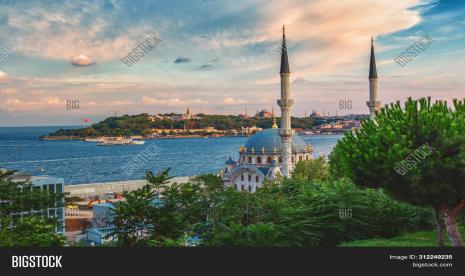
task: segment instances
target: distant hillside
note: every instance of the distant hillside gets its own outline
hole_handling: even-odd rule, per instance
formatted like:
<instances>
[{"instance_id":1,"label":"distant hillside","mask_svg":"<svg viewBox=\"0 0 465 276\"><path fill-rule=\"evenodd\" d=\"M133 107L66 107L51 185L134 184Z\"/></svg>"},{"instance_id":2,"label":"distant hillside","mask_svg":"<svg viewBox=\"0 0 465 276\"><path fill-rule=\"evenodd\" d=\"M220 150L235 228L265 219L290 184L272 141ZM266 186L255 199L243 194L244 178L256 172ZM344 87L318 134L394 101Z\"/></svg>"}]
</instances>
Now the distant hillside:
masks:
<instances>
[{"instance_id":1,"label":"distant hillside","mask_svg":"<svg viewBox=\"0 0 465 276\"><path fill-rule=\"evenodd\" d=\"M82 138L86 137L115 136L146 135L150 133L150 129L156 128L165 129L197 129L209 127L213 127L219 130L225 130L240 129L243 127L251 127L255 123L257 127L266 128L271 128L272 124L272 118L259 119L253 118L244 118L239 116L229 115L210 115L198 114L196 119L178 121L167 118L151 121L148 114L144 113L137 115L125 115L121 117L110 117L100 122L85 128L77 129L70 129L66 130L62 129L49 134L49 137L65 136ZM314 118L292 118L292 128L310 128L314 122ZM279 126L279 117L277 120Z\"/></svg>"}]
</instances>

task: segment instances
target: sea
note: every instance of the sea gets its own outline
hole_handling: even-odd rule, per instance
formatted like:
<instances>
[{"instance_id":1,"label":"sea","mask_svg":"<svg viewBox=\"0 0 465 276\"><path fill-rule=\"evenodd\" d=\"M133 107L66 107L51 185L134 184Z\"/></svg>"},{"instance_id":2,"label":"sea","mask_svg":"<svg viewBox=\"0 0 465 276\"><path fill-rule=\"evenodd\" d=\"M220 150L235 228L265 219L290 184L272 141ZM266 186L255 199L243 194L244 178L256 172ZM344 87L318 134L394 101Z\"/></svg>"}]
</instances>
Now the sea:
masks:
<instances>
[{"instance_id":1,"label":"sea","mask_svg":"<svg viewBox=\"0 0 465 276\"><path fill-rule=\"evenodd\" d=\"M64 178L66 184L78 184L107 182L142 179L147 171L157 172L170 168L170 176L191 176L212 173L217 173L224 168L226 160L230 157L237 161L239 147L245 144L249 137L188 138L181 138L146 140L145 145L99 146L94 142L76 141L41 141L39 137L60 129L78 128L75 126L42 126L38 127L0 127L0 167L36 175L47 175ZM304 140L313 146L314 156L328 155L342 135L323 135L319 136L303 136ZM137 162L140 168L133 171L123 170L124 166L144 151L150 152L151 160L147 162Z\"/></svg>"}]
</instances>

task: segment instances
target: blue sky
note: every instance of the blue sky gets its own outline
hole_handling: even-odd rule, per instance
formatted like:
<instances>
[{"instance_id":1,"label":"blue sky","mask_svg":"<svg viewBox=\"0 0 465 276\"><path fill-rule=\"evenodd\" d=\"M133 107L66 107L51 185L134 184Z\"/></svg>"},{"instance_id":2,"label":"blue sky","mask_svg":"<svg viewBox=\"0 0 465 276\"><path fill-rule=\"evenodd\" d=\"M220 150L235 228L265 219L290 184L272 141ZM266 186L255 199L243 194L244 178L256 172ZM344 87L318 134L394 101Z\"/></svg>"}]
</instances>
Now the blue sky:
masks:
<instances>
[{"instance_id":1,"label":"blue sky","mask_svg":"<svg viewBox=\"0 0 465 276\"><path fill-rule=\"evenodd\" d=\"M0 48L9 41L16 40L19 44L0 60L0 126L23 125L81 125L84 117L93 123L111 115L115 109L121 114L180 112L189 107L194 112L221 114L241 114L247 108L251 114L258 108L277 109L276 100L279 95L279 47L282 25L286 23L287 35L292 45L289 49L293 98L296 102L293 114L299 116L314 109L334 114L367 113L369 51L371 35L375 35L375 44L378 66L380 100L384 103L425 96L449 100L463 97L465 69L461 63L465 56L465 5L463 1L401 0L384 1L364 0L291 0L287 1L267 0L250 0L90 1L0 1ZM436 41L403 68L392 60L425 33ZM120 60L152 33L163 41L130 68ZM66 110L66 101L78 99L80 103L80 110ZM339 100L352 100L352 110L339 110Z\"/></svg>"}]
</instances>

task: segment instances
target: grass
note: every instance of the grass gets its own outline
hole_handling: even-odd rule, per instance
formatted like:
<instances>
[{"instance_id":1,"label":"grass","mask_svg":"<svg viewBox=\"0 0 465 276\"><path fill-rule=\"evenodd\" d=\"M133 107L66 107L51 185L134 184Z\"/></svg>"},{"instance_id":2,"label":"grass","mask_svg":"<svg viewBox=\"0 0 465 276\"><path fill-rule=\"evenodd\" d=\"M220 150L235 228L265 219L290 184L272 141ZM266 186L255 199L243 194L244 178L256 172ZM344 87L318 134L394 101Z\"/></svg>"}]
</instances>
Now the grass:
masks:
<instances>
[{"instance_id":1,"label":"grass","mask_svg":"<svg viewBox=\"0 0 465 276\"><path fill-rule=\"evenodd\" d=\"M400 236L387 239L379 238L346 242L339 245L341 247L437 247L437 232L435 228L434 230L430 231L425 231L410 233L405 234ZM465 235L465 226L459 226L459 230L462 235ZM450 242L446 234L444 238L446 246L450 246Z\"/></svg>"}]
</instances>

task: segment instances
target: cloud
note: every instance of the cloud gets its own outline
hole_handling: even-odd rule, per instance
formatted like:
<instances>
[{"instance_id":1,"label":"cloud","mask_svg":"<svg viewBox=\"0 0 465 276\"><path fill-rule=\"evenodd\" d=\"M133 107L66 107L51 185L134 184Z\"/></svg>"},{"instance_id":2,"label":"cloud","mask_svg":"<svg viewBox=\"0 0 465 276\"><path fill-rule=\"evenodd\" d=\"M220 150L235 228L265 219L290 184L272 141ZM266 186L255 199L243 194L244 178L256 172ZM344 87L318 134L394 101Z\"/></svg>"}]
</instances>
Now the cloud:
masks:
<instances>
[{"instance_id":1,"label":"cloud","mask_svg":"<svg viewBox=\"0 0 465 276\"><path fill-rule=\"evenodd\" d=\"M95 63L92 59L85 55L81 54L80 55L73 57L72 61L71 59L71 64L77 66L87 66L95 64Z\"/></svg>"},{"instance_id":2,"label":"cloud","mask_svg":"<svg viewBox=\"0 0 465 276\"><path fill-rule=\"evenodd\" d=\"M1 71L0 72L0 83L4 83L8 82L8 76L5 72Z\"/></svg>"},{"instance_id":3,"label":"cloud","mask_svg":"<svg viewBox=\"0 0 465 276\"><path fill-rule=\"evenodd\" d=\"M231 105L246 104L247 102L246 100L240 99L236 99L229 97L224 99L223 100L223 104L226 105Z\"/></svg>"},{"instance_id":4,"label":"cloud","mask_svg":"<svg viewBox=\"0 0 465 276\"><path fill-rule=\"evenodd\" d=\"M199 68L202 70L210 70L214 67L213 66L209 64L204 64L206 65L203 65Z\"/></svg>"},{"instance_id":5,"label":"cloud","mask_svg":"<svg viewBox=\"0 0 465 276\"><path fill-rule=\"evenodd\" d=\"M0 101L0 108L10 111L25 111L40 110L61 109L65 110L66 104L66 100L61 99L56 96L46 96L44 97L40 97L36 100L25 100L18 98L10 98L5 100L3 107Z\"/></svg>"},{"instance_id":6,"label":"cloud","mask_svg":"<svg viewBox=\"0 0 465 276\"><path fill-rule=\"evenodd\" d=\"M157 98L146 96L144 96L140 99L142 99L142 103L147 105L164 106L174 107L185 106L202 106L203 101L202 100L197 98L193 99L188 99L184 98L182 99L178 97L172 98Z\"/></svg>"},{"instance_id":7,"label":"cloud","mask_svg":"<svg viewBox=\"0 0 465 276\"><path fill-rule=\"evenodd\" d=\"M159 99L151 97L145 96L143 96L142 99L143 104L156 105L161 105L178 106L182 105L181 106L186 104L187 103L179 98Z\"/></svg>"},{"instance_id":8,"label":"cloud","mask_svg":"<svg viewBox=\"0 0 465 276\"><path fill-rule=\"evenodd\" d=\"M304 83L308 82L308 81L305 77L299 76L291 83L295 84Z\"/></svg>"},{"instance_id":9,"label":"cloud","mask_svg":"<svg viewBox=\"0 0 465 276\"><path fill-rule=\"evenodd\" d=\"M110 101L110 105L116 105L121 106L121 105L125 106L123 105L129 105L134 103L130 100L116 100L111 102Z\"/></svg>"},{"instance_id":10,"label":"cloud","mask_svg":"<svg viewBox=\"0 0 465 276\"><path fill-rule=\"evenodd\" d=\"M6 88L4 89L0 89L0 96L9 96L17 94L17 89L13 88Z\"/></svg>"},{"instance_id":11,"label":"cloud","mask_svg":"<svg viewBox=\"0 0 465 276\"><path fill-rule=\"evenodd\" d=\"M181 63L190 63L191 61L191 59L189 58L183 57L179 57L173 62L178 64Z\"/></svg>"}]
</instances>

